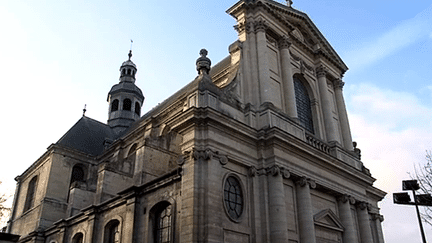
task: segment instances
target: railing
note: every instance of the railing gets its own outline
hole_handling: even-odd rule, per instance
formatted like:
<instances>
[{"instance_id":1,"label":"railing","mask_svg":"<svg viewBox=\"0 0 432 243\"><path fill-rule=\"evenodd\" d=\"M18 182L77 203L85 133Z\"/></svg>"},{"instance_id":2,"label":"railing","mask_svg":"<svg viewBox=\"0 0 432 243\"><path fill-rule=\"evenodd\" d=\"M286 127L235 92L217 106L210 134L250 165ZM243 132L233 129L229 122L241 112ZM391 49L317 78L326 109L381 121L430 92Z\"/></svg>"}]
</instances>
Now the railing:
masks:
<instances>
[{"instance_id":1,"label":"railing","mask_svg":"<svg viewBox=\"0 0 432 243\"><path fill-rule=\"evenodd\" d=\"M306 132L306 137L307 143L321 151L326 152L324 153L330 154L330 147L324 142L307 133Z\"/></svg>"}]
</instances>

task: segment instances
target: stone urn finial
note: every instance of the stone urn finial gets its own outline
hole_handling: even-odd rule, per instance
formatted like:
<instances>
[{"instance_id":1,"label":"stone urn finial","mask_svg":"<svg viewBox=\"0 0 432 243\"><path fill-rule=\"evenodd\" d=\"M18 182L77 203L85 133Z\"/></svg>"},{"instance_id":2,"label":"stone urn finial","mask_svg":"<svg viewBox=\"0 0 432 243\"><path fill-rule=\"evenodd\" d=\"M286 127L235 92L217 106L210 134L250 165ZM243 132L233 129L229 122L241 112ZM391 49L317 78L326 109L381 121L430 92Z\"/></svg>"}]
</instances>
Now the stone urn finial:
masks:
<instances>
[{"instance_id":1,"label":"stone urn finial","mask_svg":"<svg viewBox=\"0 0 432 243\"><path fill-rule=\"evenodd\" d=\"M205 49L201 49L199 54L202 55L197 59L196 63L198 74L209 74L209 72L211 68L211 60L207 57L208 51Z\"/></svg>"}]
</instances>

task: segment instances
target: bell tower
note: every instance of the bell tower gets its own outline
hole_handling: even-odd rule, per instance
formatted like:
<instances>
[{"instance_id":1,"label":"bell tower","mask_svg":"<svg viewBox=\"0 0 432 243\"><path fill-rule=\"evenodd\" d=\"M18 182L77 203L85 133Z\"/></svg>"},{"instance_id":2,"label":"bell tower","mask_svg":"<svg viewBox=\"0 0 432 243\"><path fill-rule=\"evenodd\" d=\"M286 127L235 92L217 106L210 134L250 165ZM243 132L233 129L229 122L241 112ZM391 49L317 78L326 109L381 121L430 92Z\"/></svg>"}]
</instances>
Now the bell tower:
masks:
<instances>
[{"instance_id":1,"label":"bell tower","mask_svg":"<svg viewBox=\"0 0 432 243\"><path fill-rule=\"evenodd\" d=\"M122 131L129 127L133 122L140 118L141 114L141 108L144 101L144 97L140 88L135 85L135 77L137 70L136 65L131 61L132 51L130 50L128 60L122 63L120 70L120 82L112 87L108 95L107 100L109 104L108 121L108 125L117 133Z\"/></svg>"}]
</instances>

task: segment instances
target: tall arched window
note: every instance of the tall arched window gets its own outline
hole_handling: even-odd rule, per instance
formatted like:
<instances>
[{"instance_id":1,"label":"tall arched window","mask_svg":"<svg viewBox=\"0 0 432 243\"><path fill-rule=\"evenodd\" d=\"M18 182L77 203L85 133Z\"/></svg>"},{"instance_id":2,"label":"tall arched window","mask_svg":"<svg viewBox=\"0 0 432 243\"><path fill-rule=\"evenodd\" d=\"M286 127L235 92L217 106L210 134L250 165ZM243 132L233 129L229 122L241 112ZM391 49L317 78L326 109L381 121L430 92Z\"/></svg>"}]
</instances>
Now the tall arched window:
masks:
<instances>
[{"instance_id":1,"label":"tall arched window","mask_svg":"<svg viewBox=\"0 0 432 243\"><path fill-rule=\"evenodd\" d=\"M32 208L34 204L35 194L36 192L37 176L36 176L32 178L28 185L26 199L24 208L24 212Z\"/></svg>"},{"instance_id":2,"label":"tall arched window","mask_svg":"<svg viewBox=\"0 0 432 243\"><path fill-rule=\"evenodd\" d=\"M118 98L117 100L116 98L112 103L111 108L111 112L116 111L118 110L119 102Z\"/></svg>"},{"instance_id":3,"label":"tall arched window","mask_svg":"<svg viewBox=\"0 0 432 243\"><path fill-rule=\"evenodd\" d=\"M123 110L127 110L130 111L131 109L131 107L132 103L130 99L124 99L123 102Z\"/></svg>"},{"instance_id":4,"label":"tall arched window","mask_svg":"<svg viewBox=\"0 0 432 243\"><path fill-rule=\"evenodd\" d=\"M76 233L72 239L72 243L83 243L83 234L81 233L77 233L77 235Z\"/></svg>"},{"instance_id":5,"label":"tall arched window","mask_svg":"<svg viewBox=\"0 0 432 243\"><path fill-rule=\"evenodd\" d=\"M168 243L172 242L172 215L173 207L170 203L166 202L162 202L155 206L154 212L153 225L153 242L156 243Z\"/></svg>"},{"instance_id":6,"label":"tall arched window","mask_svg":"<svg viewBox=\"0 0 432 243\"><path fill-rule=\"evenodd\" d=\"M296 101L296 104L298 116L300 123L307 131L313 134L314 134L314 130L312 113L311 104L307 89L306 88L301 80L300 80L296 77L294 77L294 85Z\"/></svg>"},{"instance_id":7,"label":"tall arched window","mask_svg":"<svg viewBox=\"0 0 432 243\"><path fill-rule=\"evenodd\" d=\"M135 104L135 113L139 116L140 116L141 108L139 103L137 101Z\"/></svg>"},{"instance_id":8,"label":"tall arched window","mask_svg":"<svg viewBox=\"0 0 432 243\"><path fill-rule=\"evenodd\" d=\"M85 181L85 174L83 169L82 166L78 165L75 165L72 170L71 180L71 184L76 181L82 182Z\"/></svg>"},{"instance_id":9,"label":"tall arched window","mask_svg":"<svg viewBox=\"0 0 432 243\"><path fill-rule=\"evenodd\" d=\"M117 220L112 220L105 226L104 235L104 243L119 243L120 241L120 228L119 230L120 222Z\"/></svg>"}]
</instances>

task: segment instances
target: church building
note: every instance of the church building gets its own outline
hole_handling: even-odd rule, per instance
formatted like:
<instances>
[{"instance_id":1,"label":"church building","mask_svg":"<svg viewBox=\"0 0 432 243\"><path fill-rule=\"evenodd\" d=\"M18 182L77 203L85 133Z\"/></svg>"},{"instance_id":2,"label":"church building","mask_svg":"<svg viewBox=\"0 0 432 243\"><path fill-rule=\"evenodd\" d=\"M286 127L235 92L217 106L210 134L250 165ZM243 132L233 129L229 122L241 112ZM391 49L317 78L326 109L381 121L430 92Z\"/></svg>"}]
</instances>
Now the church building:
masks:
<instances>
[{"instance_id":1,"label":"church building","mask_svg":"<svg viewBox=\"0 0 432 243\"><path fill-rule=\"evenodd\" d=\"M206 49L201 49L196 64L198 77L144 115L140 114L145 98L135 79L138 69L132 60L132 51L120 68L120 80L108 93L108 122L103 123L83 115L70 129L24 172L16 178L17 188L7 232L20 236L18 242L47 243L229 242L234 243L383 243L382 217L378 204L386 194L373 186L375 180L360 159L360 150L353 145L343 94L343 77L348 68L330 44L306 14L293 8L290 1L284 4L271 0L240 0L226 11L237 21L238 40L228 46L228 56L212 66Z\"/></svg>"}]
</instances>

